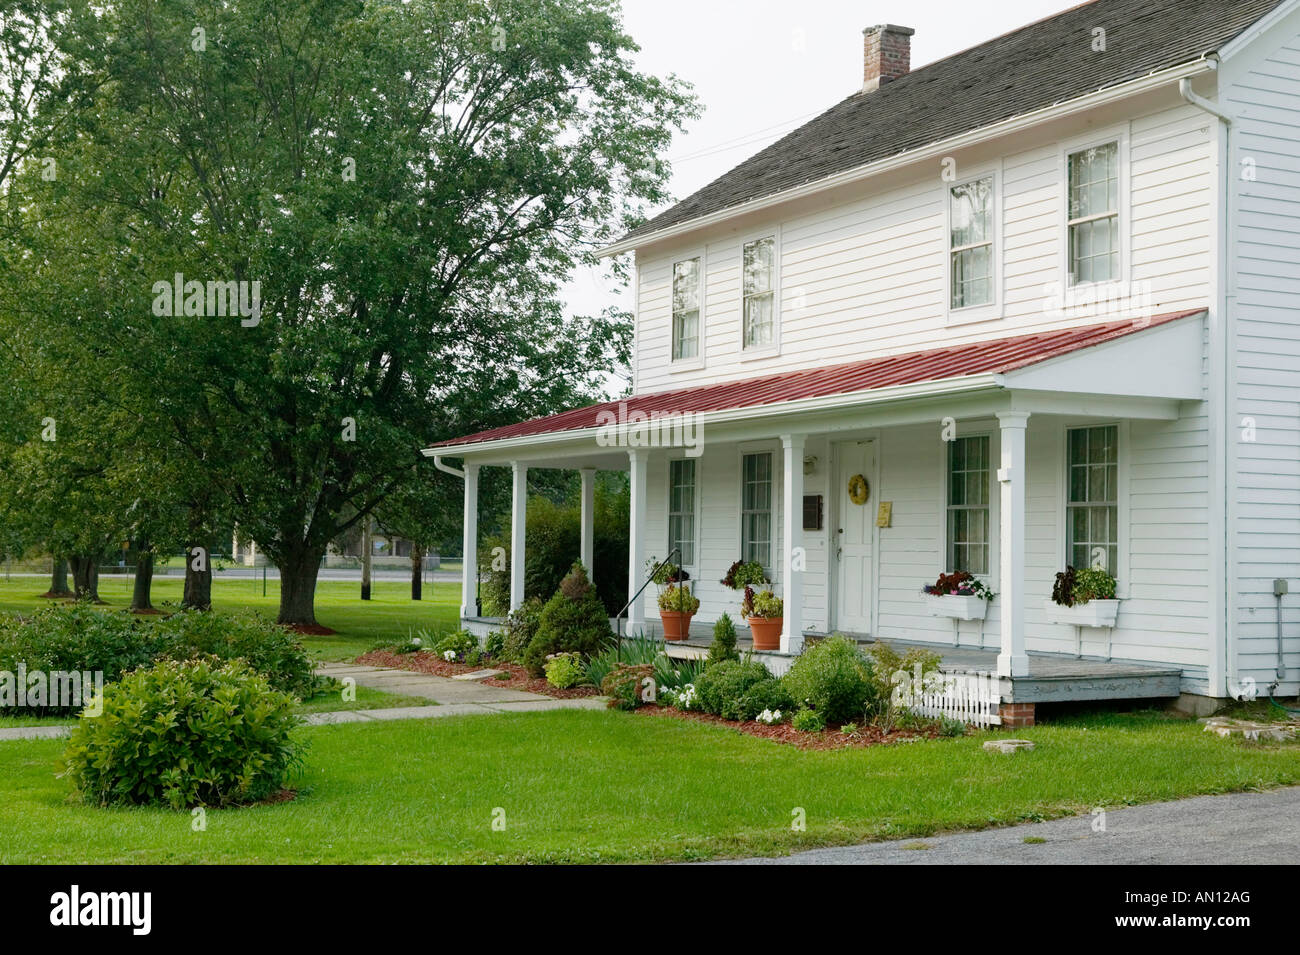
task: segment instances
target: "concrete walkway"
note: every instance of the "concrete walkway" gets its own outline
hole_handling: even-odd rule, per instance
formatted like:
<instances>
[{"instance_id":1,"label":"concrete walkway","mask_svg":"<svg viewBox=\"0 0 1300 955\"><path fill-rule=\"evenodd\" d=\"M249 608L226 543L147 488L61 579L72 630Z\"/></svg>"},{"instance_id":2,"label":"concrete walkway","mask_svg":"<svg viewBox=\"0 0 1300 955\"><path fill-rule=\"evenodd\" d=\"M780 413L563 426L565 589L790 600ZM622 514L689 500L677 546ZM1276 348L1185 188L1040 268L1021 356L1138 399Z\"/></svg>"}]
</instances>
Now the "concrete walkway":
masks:
<instances>
[{"instance_id":1,"label":"concrete walkway","mask_svg":"<svg viewBox=\"0 0 1300 955\"><path fill-rule=\"evenodd\" d=\"M1090 864L1167 864L1190 865L1237 864L1295 864L1300 838L1300 786L1257 793L1239 793L1105 810L1105 831L1093 831L1094 816L1088 815L985 831L812 850L785 857L723 860L721 864L831 865ZM1025 843L1026 838L1046 840L1040 843Z\"/></svg>"},{"instance_id":2,"label":"concrete walkway","mask_svg":"<svg viewBox=\"0 0 1300 955\"><path fill-rule=\"evenodd\" d=\"M352 677L358 685L404 696L425 698L438 705L346 710L304 714L305 725L325 725L377 721L436 718L461 715L545 711L565 709L605 709L605 699L601 697L562 699L492 685L488 682L455 679L403 670L352 664L322 663L315 672L341 680ZM8 740L61 738L70 734L70 725L48 725L0 728L0 742Z\"/></svg>"}]
</instances>

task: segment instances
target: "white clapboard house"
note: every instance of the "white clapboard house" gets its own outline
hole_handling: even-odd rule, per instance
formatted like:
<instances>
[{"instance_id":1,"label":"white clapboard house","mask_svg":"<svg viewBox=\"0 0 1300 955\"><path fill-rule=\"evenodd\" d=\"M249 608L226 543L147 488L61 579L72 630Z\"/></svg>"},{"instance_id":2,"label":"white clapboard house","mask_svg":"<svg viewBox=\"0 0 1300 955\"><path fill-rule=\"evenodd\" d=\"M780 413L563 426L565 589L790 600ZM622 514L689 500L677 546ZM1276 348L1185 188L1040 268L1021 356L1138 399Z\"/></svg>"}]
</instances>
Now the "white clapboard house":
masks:
<instances>
[{"instance_id":1,"label":"white clapboard house","mask_svg":"<svg viewBox=\"0 0 1300 955\"><path fill-rule=\"evenodd\" d=\"M513 602L523 600L524 502L528 468L581 468L589 505L594 470L631 472L630 591L644 584L646 558L678 548L703 602L691 636L707 642L711 622L738 602L718 581L738 557L762 562L785 603L781 651L767 656L779 671L808 639L838 631L866 639L929 644L944 653L946 669L994 672L1010 723L1032 719L1034 702L1180 696L1190 705L1250 692L1294 695L1300 685L1300 593L1281 594L1300 572L1300 1L1283 0L1095 0L912 71L909 28L886 24L865 30L863 83L841 102L607 248L606 254L635 256L635 347L633 397L456 439L425 451L465 478L465 620L474 622L477 476L481 467L514 468ZM1102 563L1118 580L1118 608L1108 626L1066 612L1048 600L1058 570ZM923 585L958 569L975 573L996 593L982 620L944 612L922 596ZM659 630L653 587L630 608L623 632ZM591 567L590 505L579 557Z\"/></svg>"}]
</instances>

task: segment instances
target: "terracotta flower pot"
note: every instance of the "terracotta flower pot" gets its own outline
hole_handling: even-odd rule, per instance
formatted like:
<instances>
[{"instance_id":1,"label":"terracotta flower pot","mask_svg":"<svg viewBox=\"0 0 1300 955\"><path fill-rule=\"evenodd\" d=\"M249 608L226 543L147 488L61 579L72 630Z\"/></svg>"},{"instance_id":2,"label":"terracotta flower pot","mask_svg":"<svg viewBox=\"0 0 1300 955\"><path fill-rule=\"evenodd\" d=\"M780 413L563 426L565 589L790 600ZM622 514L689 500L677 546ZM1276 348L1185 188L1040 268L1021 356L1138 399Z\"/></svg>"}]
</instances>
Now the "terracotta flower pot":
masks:
<instances>
[{"instance_id":1,"label":"terracotta flower pot","mask_svg":"<svg viewBox=\"0 0 1300 955\"><path fill-rule=\"evenodd\" d=\"M751 617L746 618L752 635L753 649L758 650L779 650L784 618Z\"/></svg>"},{"instance_id":2,"label":"terracotta flower pot","mask_svg":"<svg viewBox=\"0 0 1300 955\"><path fill-rule=\"evenodd\" d=\"M677 611L661 611L660 615L664 633L665 641L676 642L686 640L689 634L690 622L694 614Z\"/></svg>"}]
</instances>

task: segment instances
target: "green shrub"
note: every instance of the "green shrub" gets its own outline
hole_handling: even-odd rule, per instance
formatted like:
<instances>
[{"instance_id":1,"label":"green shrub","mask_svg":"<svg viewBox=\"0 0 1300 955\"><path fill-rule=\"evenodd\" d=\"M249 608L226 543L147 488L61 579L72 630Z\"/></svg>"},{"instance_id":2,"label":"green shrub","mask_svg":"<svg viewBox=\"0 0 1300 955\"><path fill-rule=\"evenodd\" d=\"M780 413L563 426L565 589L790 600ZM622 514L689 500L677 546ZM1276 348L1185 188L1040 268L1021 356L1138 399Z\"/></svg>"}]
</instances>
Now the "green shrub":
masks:
<instances>
[{"instance_id":1,"label":"green shrub","mask_svg":"<svg viewBox=\"0 0 1300 955\"><path fill-rule=\"evenodd\" d=\"M736 701L724 704L721 714L724 718L746 721L752 720L765 710L787 712L793 708L793 701L784 685L777 678L773 677L753 684Z\"/></svg>"},{"instance_id":2,"label":"green shrub","mask_svg":"<svg viewBox=\"0 0 1300 955\"><path fill-rule=\"evenodd\" d=\"M790 670L782 679L795 704L818 711L826 722L838 723L859 718L870 708L874 709L878 699L871 662L859 649L854 641L840 634L811 645L795 660Z\"/></svg>"},{"instance_id":3,"label":"green shrub","mask_svg":"<svg viewBox=\"0 0 1300 955\"><path fill-rule=\"evenodd\" d=\"M630 711L647 702L644 698L645 683L647 679L653 681L653 667L649 664L617 664L605 678L601 685L602 692L610 698L609 707Z\"/></svg>"},{"instance_id":4,"label":"green shrub","mask_svg":"<svg viewBox=\"0 0 1300 955\"><path fill-rule=\"evenodd\" d=\"M737 712L742 698L755 685L772 679L772 675L762 663L748 659L707 665L695 682L701 710L719 716Z\"/></svg>"},{"instance_id":5,"label":"green shrub","mask_svg":"<svg viewBox=\"0 0 1300 955\"><path fill-rule=\"evenodd\" d=\"M162 619L154 625L164 644L163 656L169 659L183 660L210 655L224 661L242 658L255 671L265 677L273 689L307 699L314 695L324 683L315 673L313 661L294 632L254 614L186 610Z\"/></svg>"},{"instance_id":6,"label":"green shrub","mask_svg":"<svg viewBox=\"0 0 1300 955\"><path fill-rule=\"evenodd\" d=\"M715 623L713 630L713 640L709 648L708 663L718 663L728 660L739 660L739 654L736 649L737 643L737 636L734 624L729 615L724 612Z\"/></svg>"},{"instance_id":7,"label":"green shrub","mask_svg":"<svg viewBox=\"0 0 1300 955\"><path fill-rule=\"evenodd\" d=\"M115 682L131 669L151 663L163 644L154 628L123 614L99 611L85 603L44 608L27 618L0 616L0 670L16 674L21 664L29 672L102 672L104 682ZM42 706L25 708L24 715L73 715L79 707Z\"/></svg>"},{"instance_id":8,"label":"green shrub","mask_svg":"<svg viewBox=\"0 0 1300 955\"><path fill-rule=\"evenodd\" d=\"M548 684L560 689L567 689L577 685L585 680L585 672L583 668L580 655L573 653L563 653L552 656L544 665L544 670Z\"/></svg>"},{"instance_id":9,"label":"green shrub","mask_svg":"<svg viewBox=\"0 0 1300 955\"><path fill-rule=\"evenodd\" d=\"M223 806L259 801L278 792L300 764L300 748L290 732L298 723L293 696L272 689L267 680L239 660L222 664L206 659L181 662L170 659L134 672L104 689L103 712L98 718L81 720L74 729L65 754L67 775L84 800L95 805L157 805L180 809L196 805Z\"/></svg>"},{"instance_id":10,"label":"green shrub","mask_svg":"<svg viewBox=\"0 0 1300 955\"><path fill-rule=\"evenodd\" d=\"M819 732L825 729L826 723L825 717L820 713L811 709L805 708L799 710L791 720L791 724L794 729L805 732Z\"/></svg>"},{"instance_id":11,"label":"green shrub","mask_svg":"<svg viewBox=\"0 0 1300 955\"><path fill-rule=\"evenodd\" d=\"M893 703L894 674L906 672L908 680L915 681L919 664L922 683L932 673L937 673L942 657L934 651L921 647L911 647L905 654L901 654L887 643L879 642L867 647L867 656L871 658L871 681L875 687L870 708L872 719L878 727L888 733L902 716L901 708Z\"/></svg>"},{"instance_id":12,"label":"green shrub","mask_svg":"<svg viewBox=\"0 0 1300 955\"><path fill-rule=\"evenodd\" d=\"M502 659L509 662L520 662L537 632L544 603L536 597L527 599L520 607L506 615L502 651Z\"/></svg>"},{"instance_id":13,"label":"green shrub","mask_svg":"<svg viewBox=\"0 0 1300 955\"><path fill-rule=\"evenodd\" d=\"M527 502L524 594L544 600L555 591L569 571L575 554L579 551L580 506L577 498L578 482L574 474L570 499L561 505L542 495L531 496ZM609 616L613 616L628 600L628 563L629 497L625 479L607 472L597 475L594 505L594 544L593 565L602 569L595 586ZM485 615L503 615L509 607L510 587L509 561L500 569L493 569L493 550L500 546L508 556L511 544L507 519L503 533L489 535L479 546L479 564L483 582L480 593Z\"/></svg>"},{"instance_id":14,"label":"green shrub","mask_svg":"<svg viewBox=\"0 0 1300 955\"><path fill-rule=\"evenodd\" d=\"M612 636L606 611L580 564L574 564L558 590L542 610L536 634L530 642L521 662L534 677L542 677L545 658L557 653L574 651L588 658L609 646Z\"/></svg>"},{"instance_id":15,"label":"green shrub","mask_svg":"<svg viewBox=\"0 0 1300 955\"><path fill-rule=\"evenodd\" d=\"M503 659L504 655L505 633L499 630L494 630L489 633L485 639L484 646L484 653L495 660Z\"/></svg>"}]
</instances>

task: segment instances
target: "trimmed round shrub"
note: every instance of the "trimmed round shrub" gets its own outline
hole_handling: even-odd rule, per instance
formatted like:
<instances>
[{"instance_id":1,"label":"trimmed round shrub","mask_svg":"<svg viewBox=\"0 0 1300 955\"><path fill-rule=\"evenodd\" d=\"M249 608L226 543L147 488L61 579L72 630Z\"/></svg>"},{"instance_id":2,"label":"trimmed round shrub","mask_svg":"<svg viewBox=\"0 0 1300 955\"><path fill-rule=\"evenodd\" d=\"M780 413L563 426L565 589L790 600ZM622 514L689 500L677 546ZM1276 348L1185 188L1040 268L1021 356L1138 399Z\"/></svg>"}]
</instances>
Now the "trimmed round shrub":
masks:
<instances>
[{"instance_id":1,"label":"trimmed round shrub","mask_svg":"<svg viewBox=\"0 0 1300 955\"><path fill-rule=\"evenodd\" d=\"M786 689L796 704L813 709L828 723L839 723L860 719L866 710L875 708L877 689L873 681L872 663L851 639L837 635L810 645L795 661L783 679Z\"/></svg>"},{"instance_id":2,"label":"trimmed round shrub","mask_svg":"<svg viewBox=\"0 0 1300 955\"><path fill-rule=\"evenodd\" d=\"M543 675L546 658L556 653L571 652L587 657L600 653L613 639L606 610L581 565L575 563L555 594L544 607L540 615L536 634L530 642L521 662L535 678Z\"/></svg>"},{"instance_id":3,"label":"trimmed round shrub","mask_svg":"<svg viewBox=\"0 0 1300 955\"><path fill-rule=\"evenodd\" d=\"M805 708L798 711L791 720L791 724L794 729L804 732L819 732L825 729L826 723L825 717L815 710Z\"/></svg>"},{"instance_id":4,"label":"trimmed round shrub","mask_svg":"<svg viewBox=\"0 0 1300 955\"><path fill-rule=\"evenodd\" d=\"M701 709L705 712L731 719L739 719L741 700L756 685L773 679L772 675L762 663L751 660L741 661L726 661L708 664L695 682Z\"/></svg>"},{"instance_id":5,"label":"trimmed round shrub","mask_svg":"<svg viewBox=\"0 0 1300 955\"><path fill-rule=\"evenodd\" d=\"M28 672L41 671L47 673L102 672L104 682L114 682L131 669L149 664L160 651L162 641L152 627L124 614L99 611L85 603L45 608L26 618L0 615L0 670L16 674L21 664ZM26 708L23 715L74 715L80 707L43 706Z\"/></svg>"},{"instance_id":6,"label":"trimmed round shrub","mask_svg":"<svg viewBox=\"0 0 1300 955\"><path fill-rule=\"evenodd\" d=\"M154 623L163 645L162 655L170 659L181 660L210 656L223 660L243 659L275 689L307 700L325 683L315 674L313 662L294 632L254 614L185 610Z\"/></svg>"},{"instance_id":7,"label":"trimmed round shrub","mask_svg":"<svg viewBox=\"0 0 1300 955\"><path fill-rule=\"evenodd\" d=\"M726 718L742 721L752 720L765 710L786 712L793 709L793 701L781 681L773 677L751 685L733 704L724 705L722 715Z\"/></svg>"},{"instance_id":8,"label":"trimmed round shrub","mask_svg":"<svg viewBox=\"0 0 1300 955\"><path fill-rule=\"evenodd\" d=\"M300 748L290 732L299 723L294 696L272 689L267 680L240 660L225 663L204 659L185 661L166 660L126 675L120 682L105 686L101 716L83 719L74 727L65 755L66 775L86 802L98 805L151 805L181 809L200 805L217 807L256 802L278 793L301 762Z\"/></svg>"}]
</instances>

